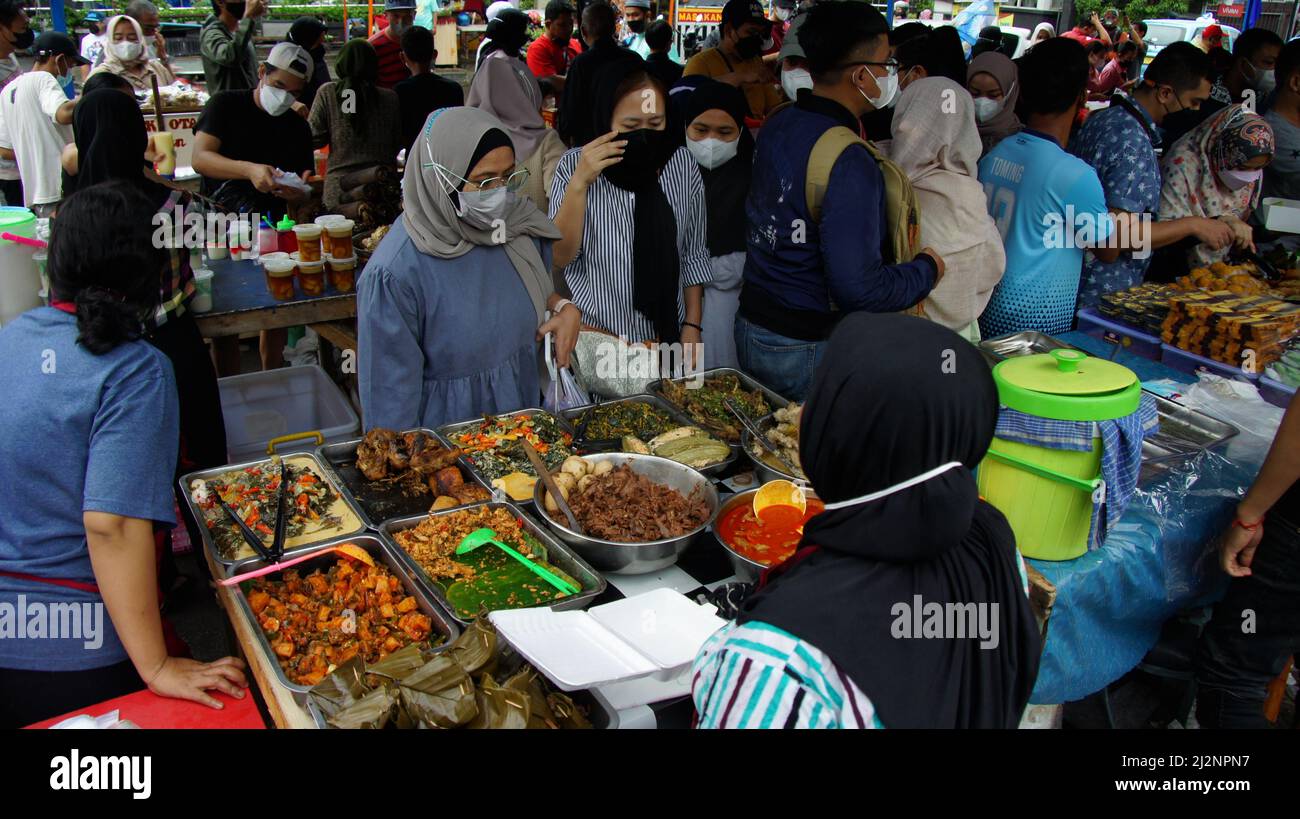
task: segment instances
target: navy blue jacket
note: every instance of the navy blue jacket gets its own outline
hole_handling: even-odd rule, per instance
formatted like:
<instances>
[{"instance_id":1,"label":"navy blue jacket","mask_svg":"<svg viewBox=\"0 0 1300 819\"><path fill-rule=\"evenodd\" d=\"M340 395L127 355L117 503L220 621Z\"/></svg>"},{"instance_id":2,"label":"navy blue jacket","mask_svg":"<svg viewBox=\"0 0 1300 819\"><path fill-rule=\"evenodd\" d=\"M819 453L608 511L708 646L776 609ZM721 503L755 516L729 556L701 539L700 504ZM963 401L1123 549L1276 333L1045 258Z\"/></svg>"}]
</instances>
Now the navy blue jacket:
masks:
<instances>
[{"instance_id":1,"label":"navy blue jacket","mask_svg":"<svg viewBox=\"0 0 1300 819\"><path fill-rule=\"evenodd\" d=\"M745 318L783 336L809 340L825 338L843 313L856 311L897 312L914 306L932 290L937 272L933 259L925 255L903 264L885 264L881 248L887 234L884 181L876 162L862 146L849 146L836 161L823 199L820 225L811 218L804 194L808 159L817 140L832 126L843 125L858 133L858 122L847 109L833 101L804 91L796 103L781 110L767 120L758 136L751 188L746 205L749 228L740 311Z\"/></svg>"}]
</instances>

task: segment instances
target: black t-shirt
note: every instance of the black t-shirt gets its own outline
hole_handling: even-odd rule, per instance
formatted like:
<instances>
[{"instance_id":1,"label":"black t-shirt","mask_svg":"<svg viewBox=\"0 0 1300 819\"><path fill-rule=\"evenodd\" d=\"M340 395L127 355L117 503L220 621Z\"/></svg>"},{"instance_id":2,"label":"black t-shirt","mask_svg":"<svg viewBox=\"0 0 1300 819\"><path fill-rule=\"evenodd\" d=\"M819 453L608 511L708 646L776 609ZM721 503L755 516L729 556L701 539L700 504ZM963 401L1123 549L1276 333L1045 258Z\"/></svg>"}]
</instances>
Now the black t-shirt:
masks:
<instances>
[{"instance_id":1,"label":"black t-shirt","mask_svg":"<svg viewBox=\"0 0 1300 819\"><path fill-rule=\"evenodd\" d=\"M410 77L397 83L394 87L399 99L404 143L409 149L413 144L428 116L432 111L442 108L464 106L464 92L459 83L433 73L427 73Z\"/></svg>"},{"instance_id":2,"label":"black t-shirt","mask_svg":"<svg viewBox=\"0 0 1300 819\"><path fill-rule=\"evenodd\" d=\"M291 111L277 117L271 116L256 105L253 96L256 90L230 90L217 93L209 99L194 130L208 133L220 140L220 155L230 159L269 165L284 171L302 175L314 168L310 126L302 117ZM256 202L260 212L280 217L285 211L285 200L268 194L258 194L249 182L241 182L238 187L247 186L248 196ZM203 177L203 194L210 196L227 181Z\"/></svg>"},{"instance_id":3,"label":"black t-shirt","mask_svg":"<svg viewBox=\"0 0 1300 819\"><path fill-rule=\"evenodd\" d=\"M1294 526L1300 526L1300 484L1295 482L1271 510L1271 514L1282 518L1288 523Z\"/></svg>"}]
</instances>

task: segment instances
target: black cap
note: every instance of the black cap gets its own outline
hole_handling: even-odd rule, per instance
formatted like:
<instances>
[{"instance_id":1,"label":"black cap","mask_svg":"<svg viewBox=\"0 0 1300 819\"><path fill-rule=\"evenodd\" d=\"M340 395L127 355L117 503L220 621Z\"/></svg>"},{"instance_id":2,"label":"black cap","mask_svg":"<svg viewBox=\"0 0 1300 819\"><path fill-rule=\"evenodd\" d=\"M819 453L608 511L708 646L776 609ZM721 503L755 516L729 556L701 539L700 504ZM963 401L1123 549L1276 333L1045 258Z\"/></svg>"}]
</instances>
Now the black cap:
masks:
<instances>
[{"instance_id":1,"label":"black cap","mask_svg":"<svg viewBox=\"0 0 1300 819\"><path fill-rule=\"evenodd\" d=\"M89 65L90 61L82 57L75 43L67 34L56 31L47 31L35 38L32 47L32 52L38 60L46 60L53 56L62 55L68 57L75 65Z\"/></svg>"},{"instance_id":2,"label":"black cap","mask_svg":"<svg viewBox=\"0 0 1300 819\"><path fill-rule=\"evenodd\" d=\"M763 7L758 0L729 0L722 9L721 16L721 21L735 27L739 27L749 22L768 23Z\"/></svg>"}]
</instances>

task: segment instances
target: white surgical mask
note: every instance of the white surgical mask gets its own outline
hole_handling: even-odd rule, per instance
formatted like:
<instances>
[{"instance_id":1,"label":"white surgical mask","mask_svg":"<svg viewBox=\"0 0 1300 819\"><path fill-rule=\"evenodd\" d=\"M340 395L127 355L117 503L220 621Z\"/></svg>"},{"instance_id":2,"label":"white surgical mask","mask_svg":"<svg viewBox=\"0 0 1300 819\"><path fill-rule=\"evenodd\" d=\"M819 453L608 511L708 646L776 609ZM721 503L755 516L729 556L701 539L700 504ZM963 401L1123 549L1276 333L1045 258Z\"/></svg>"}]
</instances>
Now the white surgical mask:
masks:
<instances>
[{"instance_id":1,"label":"white surgical mask","mask_svg":"<svg viewBox=\"0 0 1300 819\"><path fill-rule=\"evenodd\" d=\"M153 42L147 42L145 45L145 52L147 59L154 60L158 58L157 49Z\"/></svg>"},{"instance_id":2,"label":"white surgical mask","mask_svg":"<svg viewBox=\"0 0 1300 819\"><path fill-rule=\"evenodd\" d=\"M1262 175L1262 170L1258 169L1252 170L1244 170L1224 169L1219 172L1219 177L1229 189L1236 191L1241 189L1259 180Z\"/></svg>"},{"instance_id":3,"label":"white surgical mask","mask_svg":"<svg viewBox=\"0 0 1300 819\"><path fill-rule=\"evenodd\" d=\"M493 229L499 220L504 220L505 215L513 203L515 194L504 187L499 187L488 190L462 191L458 194L460 204L458 214L462 220L471 226L484 230Z\"/></svg>"},{"instance_id":4,"label":"white surgical mask","mask_svg":"<svg viewBox=\"0 0 1300 819\"><path fill-rule=\"evenodd\" d=\"M1271 93L1276 84L1275 73L1274 69L1263 70L1256 67L1252 63L1252 68L1254 72L1255 76L1251 87L1261 96Z\"/></svg>"},{"instance_id":5,"label":"white surgical mask","mask_svg":"<svg viewBox=\"0 0 1300 819\"><path fill-rule=\"evenodd\" d=\"M881 490L869 494L846 500L825 504L825 510L830 511L842 508L870 503L905 490L932 479L953 469L964 466L961 462L950 462L919 475Z\"/></svg>"},{"instance_id":6,"label":"white surgical mask","mask_svg":"<svg viewBox=\"0 0 1300 819\"><path fill-rule=\"evenodd\" d=\"M1002 103L987 97L980 97L973 100L974 104L975 114L977 122L985 123L994 118L1002 109Z\"/></svg>"},{"instance_id":7,"label":"white surgical mask","mask_svg":"<svg viewBox=\"0 0 1300 819\"><path fill-rule=\"evenodd\" d=\"M793 9L777 7L774 12L777 19L778 20L783 22L789 19L793 14Z\"/></svg>"},{"instance_id":8,"label":"white surgical mask","mask_svg":"<svg viewBox=\"0 0 1300 819\"><path fill-rule=\"evenodd\" d=\"M687 138L686 146L699 165L710 170L717 168L734 158L738 153L739 140L725 141L714 138L708 138L701 140Z\"/></svg>"},{"instance_id":9,"label":"white surgical mask","mask_svg":"<svg viewBox=\"0 0 1300 819\"><path fill-rule=\"evenodd\" d=\"M259 98L262 106L271 116L279 116L290 110L295 100L294 95L286 90L263 84L259 92Z\"/></svg>"},{"instance_id":10,"label":"white surgical mask","mask_svg":"<svg viewBox=\"0 0 1300 819\"><path fill-rule=\"evenodd\" d=\"M797 99L797 93L799 89L812 89L813 83L809 71L802 68L794 68L781 71L781 85L788 98L792 100Z\"/></svg>"},{"instance_id":11,"label":"white surgical mask","mask_svg":"<svg viewBox=\"0 0 1300 819\"><path fill-rule=\"evenodd\" d=\"M114 55L120 60L126 62L132 62L139 58L142 52L142 47L139 42L129 41L110 42L109 47Z\"/></svg>"},{"instance_id":12,"label":"white surgical mask","mask_svg":"<svg viewBox=\"0 0 1300 819\"><path fill-rule=\"evenodd\" d=\"M892 105L898 91L898 75L890 74L882 77L872 75L879 88L879 96L874 98L868 97L862 89L858 88L859 93L877 110L887 108Z\"/></svg>"}]
</instances>

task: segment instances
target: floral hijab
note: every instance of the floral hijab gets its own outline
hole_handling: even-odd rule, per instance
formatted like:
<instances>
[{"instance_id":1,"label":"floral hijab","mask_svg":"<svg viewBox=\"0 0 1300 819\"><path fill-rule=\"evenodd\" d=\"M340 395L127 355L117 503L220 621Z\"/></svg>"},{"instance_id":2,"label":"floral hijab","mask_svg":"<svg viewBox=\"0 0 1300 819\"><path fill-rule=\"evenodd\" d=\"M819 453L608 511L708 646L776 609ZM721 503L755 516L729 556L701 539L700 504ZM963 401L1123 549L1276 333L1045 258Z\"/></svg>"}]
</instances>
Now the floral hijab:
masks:
<instances>
[{"instance_id":1,"label":"floral hijab","mask_svg":"<svg viewBox=\"0 0 1300 819\"><path fill-rule=\"evenodd\" d=\"M1245 221L1258 199L1261 183L1255 182L1234 191L1221 180L1220 171L1241 168L1254 157L1274 155L1274 134L1266 120L1237 103L1214 114L1175 143L1162 162L1163 183L1158 219L1167 220L1190 216L1214 218L1229 214ZM1194 252L1201 263L1209 263L1226 255L1226 251L1213 252L1199 245Z\"/></svg>"}]
</instances>

